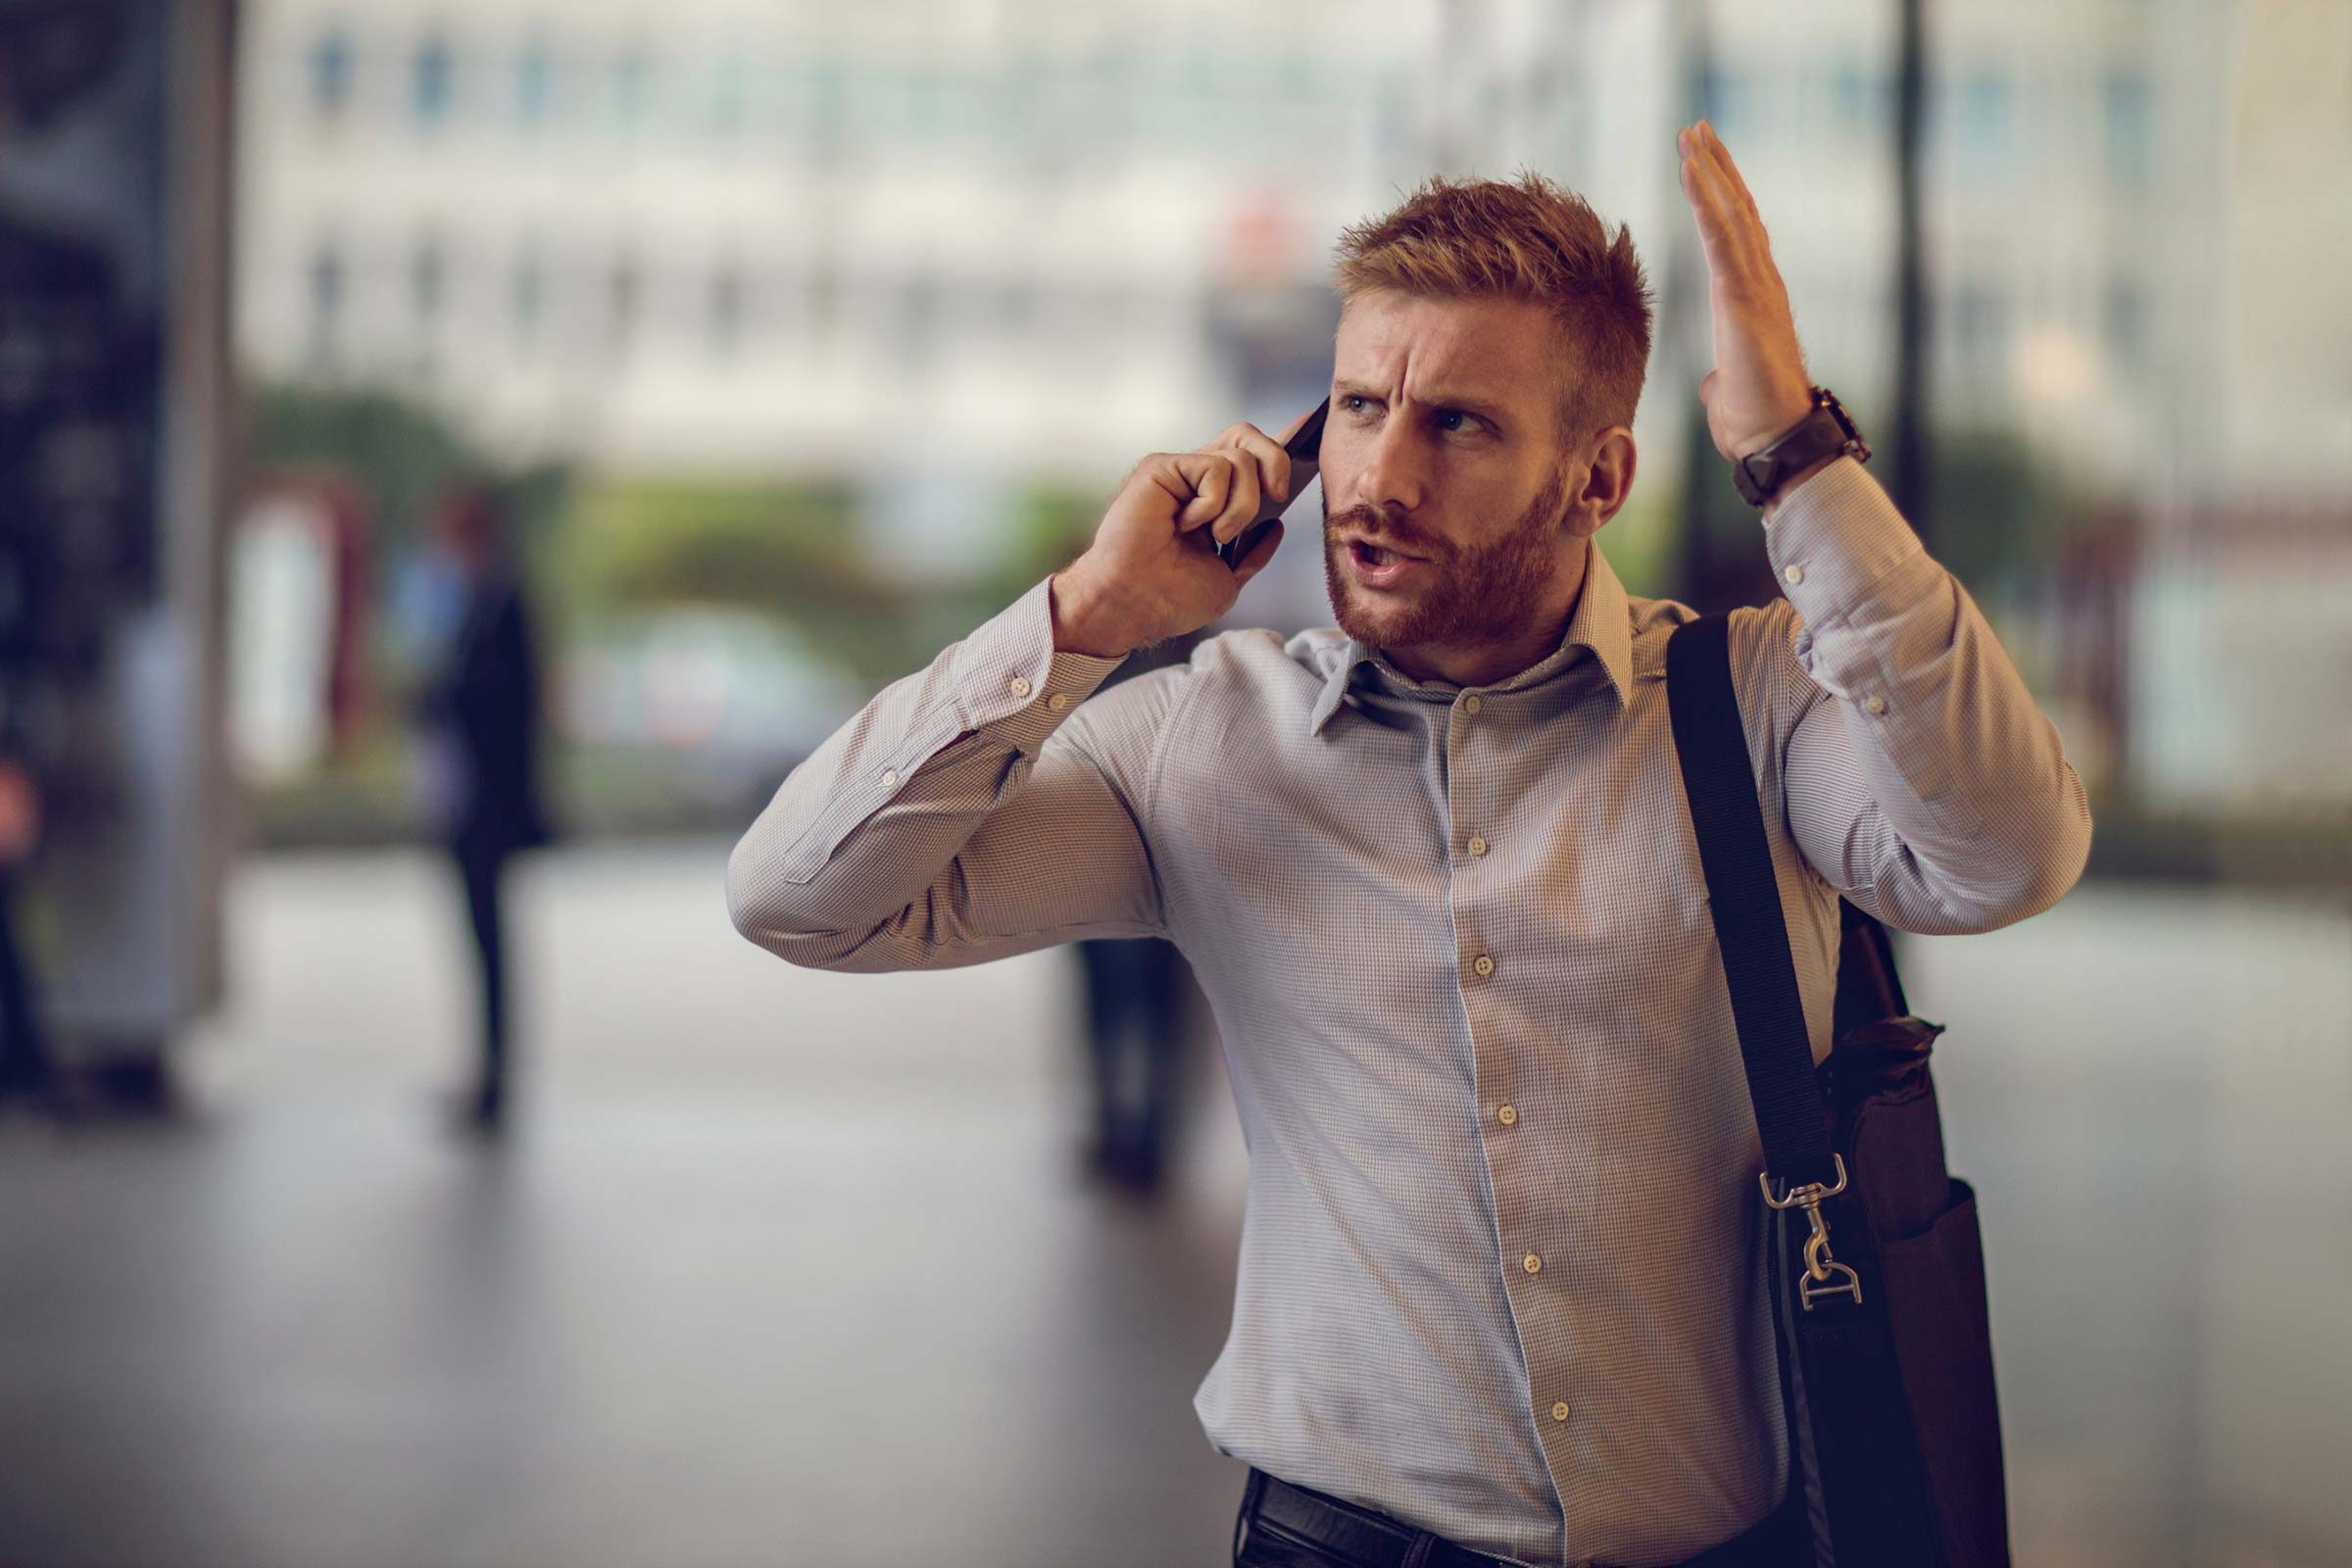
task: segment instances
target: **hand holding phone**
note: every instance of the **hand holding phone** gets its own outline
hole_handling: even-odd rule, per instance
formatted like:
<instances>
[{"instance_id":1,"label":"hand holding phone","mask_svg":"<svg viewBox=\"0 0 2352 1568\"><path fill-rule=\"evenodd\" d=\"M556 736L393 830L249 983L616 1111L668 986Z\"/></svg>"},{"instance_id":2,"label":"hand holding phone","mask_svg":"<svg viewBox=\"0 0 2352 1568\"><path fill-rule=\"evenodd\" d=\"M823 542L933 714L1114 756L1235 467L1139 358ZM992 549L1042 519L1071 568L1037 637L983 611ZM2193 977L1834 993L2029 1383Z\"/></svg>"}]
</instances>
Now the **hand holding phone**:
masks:
<instances>
[{"instance_id":1,"label":"hand holding phone","mask_svg":"<svg viewBox=\"0 0 2352 1568\"><path fill-rule=\"evenodd\" d=\"M1229 611L1248 582L1265 567L1280 547L1282 514L1299 489L1314 478L1329 400L1299 421L1282 444L1250 424L1235 425L1210 445L1188 452L1152 454L1140 463L1113 497L1087 551L1053 578L1052 607L1056 651L1119 658L1138 647L1196 629ZM1229 530L1234 538L1219 544L1215 536Z\"/></svg>"}]
</instances>

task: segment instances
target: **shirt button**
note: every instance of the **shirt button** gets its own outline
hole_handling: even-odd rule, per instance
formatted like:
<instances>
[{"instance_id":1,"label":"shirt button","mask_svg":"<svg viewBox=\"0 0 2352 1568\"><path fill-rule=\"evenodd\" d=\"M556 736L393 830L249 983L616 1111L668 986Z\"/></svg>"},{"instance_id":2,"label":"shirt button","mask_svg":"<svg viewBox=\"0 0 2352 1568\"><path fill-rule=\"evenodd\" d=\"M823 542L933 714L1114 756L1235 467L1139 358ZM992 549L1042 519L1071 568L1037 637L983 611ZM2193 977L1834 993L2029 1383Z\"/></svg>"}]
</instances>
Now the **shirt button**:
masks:
<instances>
[{"instance_id":1,"label":"shirt button","mask_svg":"<svg viewBox=\"0 0 2352 1568\"><path fill-rule=\"evenodd\" d=\"M1863 706L1867 711L1875 715L1884 713L1887 706L1884 697L1877 694L1872 694L1865 701Z\"/></svg>"},{"instance_id":2,"label":"shirt button","mask_svg":"<svg viewBox=\"0 0 2352 1568\"><path fill-rule=\"evenodd\" d=\"M1525 1272L1531 1275L1538 1273L1542 1266L1542 1260L1538 1254L1531 1252L1524 1256L1522 1265Z\"/></svg>"},{"instance_id":3,"label":"shirt button","mask_svg":"<svg viewBox=\"0 0 2352 1568\"><path fill-rule=\"evenodd\" d=\"M885 787L895 786L898 781L899 776L896 768L886 768L881 775L881 782Z\"/></svg>"},{"instance_id":4,"label":"shirt button","mask_svg":"<svg viewBox=\"0 0 2352 1568\"><path fill-rule=\"evenodd\" d=\"M1015 696L1025 698L1031 693L1031 683L1023 676L1016 675L1009 680L1009 688Z\"/></svg>"},{"instance_id":5,"label":"shirt button","mask_svg":"<svg viewBox=\"0 0 2352 1568\"><path fill-rule=\"evenodd\" d=\"M1488 842L1482 837L1473 836L1468 842L1467 848L1472 857L1483 857L1488 851Z\"/></svg>"},{"instance_id":6,"label":"shirt button","mask_svg":"<svg viewBox=\"0 0 2352 1568\"><path fill-rule=\"evenodd\" d=\"M1475 694L1471 694L1464 699L1463 706L1467 712L1475 714L1481 710L1481 698Z\"/></svg>"},{"instance_id":7,"label":"shirt button","mask_svg":"<svg viewBox=\"0 0 2352 1568\"><path fill-rule=\"evenodd\" d=\"M1556 1422L1565 1422L1569 1417L1570 1409L1566 1401L1557 1401L1551 1408L1552 1419Z\"/></svg>"},{"instance_id":8,"label":"shirt button","mask_svg":"<svg viewBox=\"0 0 2352 1568\"><path fill-rule=\"evenodd\" d=\"M1067 693L1055 693L1049 700L1049 707L1055 711L1062 711L1068 708L1070 700Z\"/></svg>"},{"instance_id":9,"label":"shirt button","mask_svg":"<svg viewBox=\"0 0 2352 1568\"><path fill-rule=\"evenodd\" d=\"M1804 573L1801 565L1792 564L1785 569L1783 574L1786 581L1792 585L1801 584Z\"/></svg>"},{"instance_id":10,"label":"shirt button","mask_svg":"<svg viewBox=\"0 0 2352 1568\"><path fill-rule=\"evenodd\" d=\"M1515 1125L1518 1118L1518 1113L1512 1104L1504 1103L1497 1108L1496 1115L1499 1122L1506 1127Z\"/></svg>"},{"instance_id":11,"label":"shirt button","mask_svg":"<svg viewBox=\"0 0 2352 1568\"><path fill-rule=\"evenodd\" d=\"M1484 977L1491 975L1494 967L1494 961L1489 956L1481 955L1474 960L1473 969L1478 975Z\"/></svg>"}]
</instances>

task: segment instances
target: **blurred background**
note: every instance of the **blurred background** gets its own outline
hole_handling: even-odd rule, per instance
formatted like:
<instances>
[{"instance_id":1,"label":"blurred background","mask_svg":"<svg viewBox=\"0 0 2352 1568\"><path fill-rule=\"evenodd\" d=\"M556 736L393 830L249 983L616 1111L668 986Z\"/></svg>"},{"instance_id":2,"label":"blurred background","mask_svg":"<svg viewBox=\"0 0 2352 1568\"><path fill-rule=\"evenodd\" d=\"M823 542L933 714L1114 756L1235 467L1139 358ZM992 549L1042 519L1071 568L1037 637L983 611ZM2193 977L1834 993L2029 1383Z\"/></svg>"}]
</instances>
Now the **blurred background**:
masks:
<instances>
[{"instance_id":1,"label":"blurred background","mask_svg":"<svg viewBox=\"0 0 2352 1568\"><path fill-rule=\"evenodd\" d=\"M1329 373L1331 243L1430 173L1545 172L1630 226L1661 296L1635 497L1599 541L1632 592L1719 610L1773 594L1761 544L1703 435L1704 276L1675 177L1674 128L1710 116L1762 205L1816 377L1836 387L1878 450L1872 468L1988 614L2095 797L2085 880L2057 909L2004 933L1898 943L1913 1006L1949 1026L1937 1061L1954 1164L1982 1190L2019 1562L2294 1568L2352 1563L2352 10L2337 0L1827 0L1795 10L1650 0L867 0L854 7L735 0L0 0L0 1564L1221 1562L1243 1475L1202 1439L1188 1403L1225 1330L1244 1166L1214 1033L1183 968L1120 943L936 974L858 978L792 971L735 936L720 888L726 850L793 765L870 697L1071 559L1135 458L1312 408ZM533 716L540 744L504 815L451 807L449 759L488 692ZM1313 535L1298 535L1220 626L1328 623ZM504 956L507 1102L481 1114L479 943Z\"/></svg>"}]
</instances>

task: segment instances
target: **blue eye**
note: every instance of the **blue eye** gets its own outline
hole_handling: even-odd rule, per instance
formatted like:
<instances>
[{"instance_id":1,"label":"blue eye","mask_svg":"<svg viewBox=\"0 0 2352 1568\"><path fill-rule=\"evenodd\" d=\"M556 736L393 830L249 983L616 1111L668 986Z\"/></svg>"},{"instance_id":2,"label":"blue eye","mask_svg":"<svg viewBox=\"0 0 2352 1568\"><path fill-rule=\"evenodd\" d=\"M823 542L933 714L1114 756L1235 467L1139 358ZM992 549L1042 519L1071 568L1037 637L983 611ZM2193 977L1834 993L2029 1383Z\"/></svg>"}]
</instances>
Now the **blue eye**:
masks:
<instances>
[{"instance_id":1,"label":"blue eye","mask_svg":"<svg viewBox=\"0 0 2352 1568\"><path fill-rule=\"evenodd\" d=\"M1450 432L1461 427L1461 422L1472 417L1459 410L1441 410L1435 417L1437 424Z\"/></svg>"}]
</instances>

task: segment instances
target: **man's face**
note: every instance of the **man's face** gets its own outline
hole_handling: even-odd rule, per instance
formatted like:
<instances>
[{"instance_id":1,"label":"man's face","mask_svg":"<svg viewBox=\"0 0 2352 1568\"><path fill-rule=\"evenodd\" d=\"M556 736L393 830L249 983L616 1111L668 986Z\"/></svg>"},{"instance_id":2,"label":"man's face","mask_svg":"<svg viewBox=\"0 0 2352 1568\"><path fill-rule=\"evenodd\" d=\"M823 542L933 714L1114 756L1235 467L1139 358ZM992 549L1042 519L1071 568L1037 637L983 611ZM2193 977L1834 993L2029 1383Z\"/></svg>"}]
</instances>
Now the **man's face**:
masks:
<instances>
[{"instance_id":1,"label":"man's face","mask_svg":"<svg viewBox=\"0 0 2352 1568\"><path fill-rule=\"evenodd\" d=\"M1561 612L1559 584L1581 563L1585 536L1564 519L1572 455L1561 450L1558 413L1563 389L1559 333L1542 306L1508 299L1430 300L1383 290L1359 296L1345 310L1336 338L1332 406L1318 460L1324 495L1326 582L1339 626L1349 635L1385 649L1505 644ZM1391 565L1374 565L1354 542L1365 537L1391 548ZM1395 564L1398 552L1420 559Z\"/></svg>"}]
</instances>

